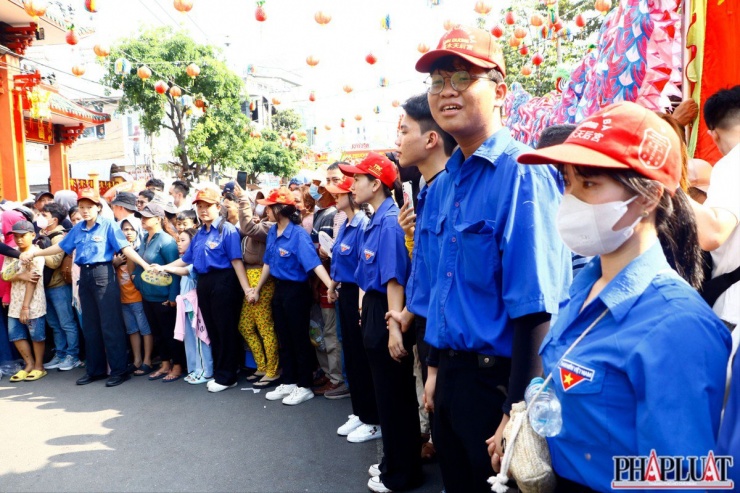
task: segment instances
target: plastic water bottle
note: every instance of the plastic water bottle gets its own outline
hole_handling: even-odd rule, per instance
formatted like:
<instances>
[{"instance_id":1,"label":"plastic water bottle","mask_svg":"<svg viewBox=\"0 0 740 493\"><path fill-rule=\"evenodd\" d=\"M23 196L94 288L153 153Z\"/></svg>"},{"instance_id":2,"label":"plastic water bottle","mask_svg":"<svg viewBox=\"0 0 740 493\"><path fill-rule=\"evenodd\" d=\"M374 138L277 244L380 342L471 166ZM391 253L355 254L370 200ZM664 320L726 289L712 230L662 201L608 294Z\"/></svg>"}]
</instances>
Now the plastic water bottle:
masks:
<instances>
[{"instance_id":1,"label":"plastic water bottle","mask_svg":"<svg viewBox=\"0 0 740 493\"><path fill-rule=\"evenodd\" d=\"M535 377L530 383L525 392L525 400L528 408L531 408L528 413L530 422L535 432L541 436L546 437L552 437L556 436L560 433L562 426L562 412L561 405L557 396L552 388L548 387L543 390L535 402L531 404L532 400L544 383L544 379L540 377Z\"/></svg>"}]
</instances>

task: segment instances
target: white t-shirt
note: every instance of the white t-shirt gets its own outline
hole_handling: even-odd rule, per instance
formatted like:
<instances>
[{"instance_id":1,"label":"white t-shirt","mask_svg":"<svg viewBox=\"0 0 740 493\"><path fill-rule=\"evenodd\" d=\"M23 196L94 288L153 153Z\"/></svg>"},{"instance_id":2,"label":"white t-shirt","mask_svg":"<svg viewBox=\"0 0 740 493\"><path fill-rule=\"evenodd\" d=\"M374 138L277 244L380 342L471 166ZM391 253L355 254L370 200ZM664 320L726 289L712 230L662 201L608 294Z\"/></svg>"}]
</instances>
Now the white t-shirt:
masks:
<instances>
[{"instance_id":1,"label":"white t-shirt","mask_svg":"<svg viewBox=\"0 0 740 493\"><path fill-rule=\"evenodd\" d=\"M713 208L721 208L727 210L733 214L738 222L728 239L718 248L711 252L713 263L712 278L735 270L740 264L740 144L738 144L725 156L716 163L712 171L705 206ZM735 324L740 324L740 283L736 283L719 297L713 308L714 312L723 320Z\"/></svg>"}]
</instances>

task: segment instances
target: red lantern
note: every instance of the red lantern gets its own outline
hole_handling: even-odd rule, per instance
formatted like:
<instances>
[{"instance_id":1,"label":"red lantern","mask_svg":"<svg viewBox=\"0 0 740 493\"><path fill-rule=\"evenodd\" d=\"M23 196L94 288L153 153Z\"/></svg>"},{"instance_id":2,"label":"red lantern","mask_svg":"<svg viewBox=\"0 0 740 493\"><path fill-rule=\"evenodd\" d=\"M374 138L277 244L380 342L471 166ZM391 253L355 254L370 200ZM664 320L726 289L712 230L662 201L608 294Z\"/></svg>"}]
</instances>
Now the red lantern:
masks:
<instances>
[{"instance_id":1,"label":"red lantern","mask_svg":"<svg viewBox=\"0 0 740 493\"><path fill-rule=\"evenodd\" d=\"M316 57L312 55L306 58L306 62L309 66L314 67L319 63L319 59Z\"/></svg>"},{"instance_id":2,"label":"red lantern","mask_svg":"<svg viewBox=\"0 0 740 493\"><path fill-rule=\"evenodd\" d=\"M397 100L393 100L392 103L391 103L394 108L396 108L400 106L400 102Z\"/></svg>"},{"instance_id":3,"label":"red lantern","mask_svg":"<svg viewBox=\"0 0 740 493\"><path fill-rule=\"evenodd\" d=\"M429 45L426 44L422 42L417 45L417 51L418 51L423 54L429 51L430 49Z\"/></svg>"},{"instance_id":4,"label":"red lantern","mask_svg":"<svg viewBox=\"0 0 740 493\"><path fill-rule=\"evenodd\" d=\"M372 53L368 53L370 54L366 55L365 60L368 64L373 65L377 62L377 58Z\"/></svg>"},{"instance_id":5,"label":"red lantern","mask_svg":"<svg viewBox=\"0 0 740 493\"><path fill-rule=\"evenodd\" d=\"M321 25L325 25L329 23L332 19L331 15L328 14L322 11L319 11L315 13L314 18L317 23Z\"/></svg>"},{"instance_id":6,"label":"red lantern","mask_svg":"<svg viewBox=\"0 0 740 493\"><path fill-rule=\"evenodd\" d=\"M603 14L606 14L611 8L611 0L596 0L594 6L595 9Z\"/></svg>"},{"instance_id":7,"label":"red lantern","mask_svg":"<svg viewBox=\"0 0 740 493\"><path fill-rule=\"evenodd\" d=\"M83 76L86 70L84 65L82 64L76 64L71 69L73 74L77 77Z\"/></svg>"},{"instance_id":8,"label":"red lantern","mask_svg":"<svg viewBox=\"0 0 740 493\"><path fill-rule=\"evenodd\" d=\"M190 11L193 7L193 0L174 0L173 4L175 9L178 11L182 13L186 13Z\"/></svg>"},{"instance_id":9,"label":"red lantern","mask_svg":"<svg viewBox=\"0 0 740 493\"><path fill-rule=\"evenodd\" d=\"M500 24L496 24L491 30L491 34L495 37L497 38L501 38L503 36L504 32L504 28Z\"/></svg>"},{"instance_id":10,"label":"red lantern","mask_svg":"<svg viewBox=\"0 0 740 493\"><path fill-rule=\"evenodd\" d=\"M582 14L578 14L575 18L574 20L577 27L581 28L585 27L586 23L585 19Z\"/></svg>"},{"instance_id":11,"label":"red lantern","mask_svg":"<svg viewBox=\"0 0 740 493\"><path fill-rule=\"evenodd\" d=\"M557 32L558 32L564 28L562 27L564 27L562 22L559 18L552 26L554 31Z\"/></svg>"},{"instance_id":12,"label":"red lantern","mask_svg":"<svg viewBox=\"0 0 740 493\"><path fill-rule=\"evenodd\" d=\"M296 133L291 133L290 138L290 140L294 142L295 140L296 142L297 136L294 134Z\"/></svg>"},{"instance_id":13,"label":"red lantern","mask_svg":"<svg viewBox=\"0 0 740 493\"><path fill-rule=\"evenodd\" d=\"M343 91L348 94L352 92L353 91L353 87L350 85L344 85L343 87Z\"/></svg>"},{"instance_id":14,"label":"red lantern","mask_svg":"<svg viewBox=\"0 0 740 493\"><path fill-rule=\"evenodd\" d=\"M521 40L521 39L514 36L511 36L508 41L509 45L513 48L515 48L519 47L522 41Z\"/></svg>"},{"instance_id":15,"label":"red lantern","mask_svg":"<svg viewBox=\"0 0 740 493\"><path fill-rule=\"evenodd\" d=\"M97 6L97 0L85 0L85 8L88 12L92 13L96 13L98 11Z\"/></svg>"},{"instance_id":16,"label":"red lantern","mask_svg":"<svg viewBox=\"0 0 740 493\"><path fill-rule=\"evenodd\" d=\"M195 97L194 104L196 107L205 111L207 104L206 100L201 96Z\"/></svg>"},{"instance_id":17,"label":"red lantern","mask_svg":"<svg viewBox=\"0 0 740 493\"><path fill-rule=\"evenodd\" d=\"M162 80L158 80L154 85L154 87L155 91L159 94L164 94L168 91L168 86L166 82Z\"/></svg>"},{"instance_id":18,"label":"red lantern","mask_svg":"<svg viewBox=\"0 0 740 493\"><path fill-rule=\"evenodd\" d=\"M281 100L275 97L273 97L271 101L274 106L279 106L281 104Z\"/></svg>"},{"instance_id":19,"label":"red lantern","mask_svg":"<svg viewBox=\"0 0 740 493\"><path fill-rule=\"evenodd\" d=\"M535 53L533 56L531 62L532 60L533 65L538 66L542 64L544 60L544 59L543 55L539 53Z\"/></svg>"},{"instance_id":20,"label":"red lantern","mask_svg":"<svg viewBox=\"0 0 740 493\"><path fill-rule=\"evenodd\" d=\"M267 20L267 15L262 5L260 5L262 4L258 5L255 11L255 19L259 22L263 22Z\"/></svg>"},{"instance_id":21,"label":"red lantern","mask_svg":"<svg viewBox=\"0 0 740 493\"><path fill-rule=\"evenodd\" d=\"M255 111L257 106L256 107L256 103L253 99L253 101L250 101L249 108L250 111Z\"/></svg>"},{"instance_id":22,"label":"red lantern","mask_svg":"<svg viewBox=\"0 0 740 493\"><path fill-rule=\"evenodd\" d=\"M522 45L520 49L519 48L519 53L524 56L525 56L529 53L529 49L526 45Z\"/></svg>"},{"instance_id":23,"label":"red lantern","mask_svg":"<svg viewBox=\"0 0 740 493\"><path fill-rule=\"evenodd\" d=\"M530 76L532 74L532 70L530 66L526 65L524 66L523 66L520 72L521 74L522 75L526 77Z\"/></svg>"},{"instance_id":24,"label":"red lantern","mask_svg":"<svg viewBox=\"0 0 740 493\"><path fill-rule=\"evenodd\" d=\"M479 0L475 5L474 9L476 13L480 14L481 15L485 15L489 14L492 9L492 7L490 3L485 1Z\"/></svg>"},{"instance_id":25,"label":"red lantern","mask_svg":"<svg viewBox=\"0 0 740 493\"><path fill-rule=\"evenodd\" d=\"M170 95L174 98L178 98L182 95L182 91L180 87L176 85L173 85L169 90Z\"/></svg>"},{"instance_id":26,"label":"red lantern","mask_svg":"<svg viewBox=\"0 0 740 493\"><path fill-rule=\"evenodd\" d=\"M343 119L341 119L340 126L341 128L345 128L345 120Z\"/></svg>"},{"instance_id":27,"label":"red lantern","mask_svg":"<svg viewBox=\"0 0 740 493\"><path fill-rule=\"evenodd\" d=\"M443 24L445 31L451 31L456 25L457 24L450 19L446 19Z\"/></svg>"},{"instance_id":28,"label":"red lantern","mask_svg":"<svg viewBox=\"0 0 740 493\"><path fill-rule=\"evenodd\" d=\"M96 44L93 49L94 53L99 57L104 58L110 55L110 49L107 45L101 44Z\"/></svg>"},{"instance_id":29,"label":"red lantern","mask_svg":"<svg viewBox=\"0 0 740 493\"><path fill-rule=\"evenodd\" d=\"M190 63L186 68L186 72L189 77L193 78L197 77L200 73L200 67L194 63Z\"/></svg>"},{"instance_id":30,"label":"red lantern","mask_svg":"<svg viewBox=\"0 0 740 493\"><path fill-rule=\"evenodd\" d=\"M48 7L48 0L24 0L23 5L24 9L28 15L34 18L44 16Z\"/></svg>"},{"instance_id":31,"label":"red lantern","mask_svg":"<svg viewBox=\"0 0 740 493\"><path fill-rule=\"evenodd\" d=\"M314 91L311 91L309 95L309 101L314 102L315 102L316 98L315 93Z\"/></svg>"},{"instance_id":32,"label":"red lantern","mask_svg":"<svg viewBox=\"0 0 740 493\"><path fill-rule=\"evenodd\" d=\"M261 133L257 130L255 130L251 132L250 135L252 138L259 138L261 137Z\"/></svg>"},{"instance_id":33,"label":"red lantern","mask_svg":"<svg viewBox=\"0 0 740 493\"><path fill-rule=\"evenodd\" d=\"M516 27L514 31L514 35L516 38L523 39L527 36L528 32L524 27L519 26L517 27Z\"/></svg>"},{"instance_id":34,"label":"red lantern","mask_svg":"<svg viewBox=\"0 0 740 493\"><path fill-rule=\"evenodd\" d=\"M530 20L530 24L535 27L539 27L543 25L545 21L544 17L538 13L534 13L531 17Z\"/></svg>"},{"instance_id":35,"label":"red lantern","mask_svg":"<svg viewBox=\"0 0 740 493\"><path fill-rule=\"evenodd\" d=\"M512 11L510 10L506 12L505 16L505 20L506 24L510 25L514 25L516 22L516 14Z\"/></svg>"},{"instance_id":36,"label":"red lantern","mask_svg":"<svg viewBox=\"0 0 740 493\"><path fill-rule=\"evenodd\" d=\"M150 78L152 74L151 70L147 67L147 66L143 65L137 69L137 74L142 80L146 80Z\"/></svg>"},{"instance_id":37,"label":"red lantern","mask_svg":"<svg viewBox=\"0 0 740 493\"><path fill-rule=\"evenodd\" d=\"M71 26L67 32L65 39L68 44L73 46L79 43L79 38L75 30L74 26Z\"/></svg>"}]
</instances>

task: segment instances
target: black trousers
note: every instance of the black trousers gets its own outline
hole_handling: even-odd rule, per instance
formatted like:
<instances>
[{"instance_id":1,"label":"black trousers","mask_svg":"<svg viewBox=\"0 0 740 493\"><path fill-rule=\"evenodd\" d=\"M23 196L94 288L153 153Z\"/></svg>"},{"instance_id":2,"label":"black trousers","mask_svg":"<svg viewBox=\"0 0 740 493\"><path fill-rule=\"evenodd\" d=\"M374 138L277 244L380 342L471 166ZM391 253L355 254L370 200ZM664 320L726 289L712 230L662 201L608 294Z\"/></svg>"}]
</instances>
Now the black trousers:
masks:
<instances>
[{"instance_id":1,"label":"black trousers","mask_svg":"<svg viewBox=\"0 0 740 493\"><path fill-rule=\"evenodd\" d=\"M352 412L365 424L380 425L371 370L364 344L360 325L359 302L359 289L358 284L342 282L339 292L338 305L338 315L342 332L342 347L348 380L351 386L351 394Z\"/></svg>"},{"instance_id":2,"label":"black trousers","mask_svg":"<svg viewBox=\"0 0 740 493\"><path fill-rule=\"evenodd\" d=\"M165 306L160 302L155 302L143 300L143 306L145 315L155 337L162 361L170 361L176 365L182 365L186 364L185 350L183 341L174 339L174 332L176 321L176 307Z\"/></svg>"},{"instance_id":3,"label":"black trousers","mask_svg":"<svg viewBox=\"0 0 740 493\"><path fill-rule=\"evenodd\" d=\"M413 368L413 346L415 342L415 332L413 328L404 334L403 341L408 354L400 363L391 358L388 348L389 337L384 314L388 311L387 295L376 291L368 291L363 298L362 322L363 338L373 379L382 433L383 449L383 458L380 464L381 480L386 487L394 491L411 489L420 485L423 481L419 448L420 426Z\"/></svg>"},{"instance_id":4,"label":"black trousers","mask_svg":"<svg viewBox=\"0 0 740 493\"><path fill-rule=\"evenodd\" d=\"M233 268L215 270L199 275L197 289L198 303L211 343L214 371L214 380L221 385L231 385L235 383L237 378L237 372L240 367L240 358L242 339L238 329L238 324L244 298L244 293Z\"/></svg>"},{"instance_id":5,"label":"black trousers","mask_svg":"<svg viewBox=\"0 0 740 493\"><path fill-rule=\"evenodd\" d=\"M82 330L84 335L86 354L86 373L91 376L98 376L107 374L106 358L109 366L111 376L123 375L127 368L127 339L120 301L120 290L112 263L81 265L79 284L79 297L81 302L82 320Z\"/></svg>"},{"instance_id":6,"label":"black trousers","mask_svg":"<svg viewBox=\"0 0 740 493\"><path fill-rule=\"evenodd\" d=\"M430 350L430 345L424 340L426 331L427 319L428 318L416 315L415 314L414 321L416 332L416 341L417 351L420 362L423 383L426 383L428 375L428 367L427 360Z\"/></svg>"},{"instance_id":7,"label":"black trousers","mask_svg":"<svg viewBox=\"0 0 740 493\"><path fill-rule=\"evenodd\" d=\"M297 282L276 279L276 286L272 301L272 311L274 325L279 344L279 358L282 371L282 379L284 384L296 384L300 387L310 388L313 381L313 373L315 358L315 352L309 338L310 314L312 299L311 289L308 282Z\"/></svg>"},{"instance_id":8,"label":"black trousers","mask_svg":"<svg viewBox=\"0 0 740 493\"><path fill-rule=\"evenodd\" d=\"M491 492L487 479L494 474L485 441L495 434L503 415L502 406L506 398L503 391L508 385L511 366L511 361L507 358L482 357L475 353L461 352L445 349L441 351L435 392L434 439L446 493L458 493Z\"/></svg>"}]
</instances>

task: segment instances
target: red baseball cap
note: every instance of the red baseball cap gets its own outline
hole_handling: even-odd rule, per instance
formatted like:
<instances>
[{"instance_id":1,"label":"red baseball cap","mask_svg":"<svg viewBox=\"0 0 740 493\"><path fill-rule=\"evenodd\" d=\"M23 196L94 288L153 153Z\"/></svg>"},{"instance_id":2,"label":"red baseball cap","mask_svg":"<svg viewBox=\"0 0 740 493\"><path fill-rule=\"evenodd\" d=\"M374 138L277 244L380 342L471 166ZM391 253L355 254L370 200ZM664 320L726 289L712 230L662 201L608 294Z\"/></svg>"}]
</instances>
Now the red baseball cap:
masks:
<instances>
[{"instance_id":1,"label":"red baseball cap","mask_svg":"<svg viewBox=\"0 0 740 493\"><path fill-rule=\"evenodd\" d=\"M351 193L350 190L351 187L354 183L354 178L350 176L345 176L343 181L335 185L331 184L327 184L325 188L328 193L335 194L344 194Z\"/></svg>"},{"instance_id":2,"label":"red baseball cap","mask_svg":"<svg viewBox=\"0 0 740 493\"><path fill-rule=\"evenodd\" d=\"M462 58L476 66L486 69L498 68L505 77L505 63L502 48L496 41L492 34L485 30L479 28L459 25L443 35L436 49L425 53L417 62L415 67L417 71L424 73L430 73L433 63L440 58L452 55Z\"/></svg>"},{"instance_id":3,"label":"red baseball cap","mask_svg":"<svg viewBox=\"0 0 740 493\"><path fill-rule=\"evenodd\" d=\"M283 186L277 189L273 189L267 198L257 200L257 203L263 205L267 206L276 204L289 205L295 205L295 199L293 193L288 188Z\"/></svg>"},{"instance_id":4,"label":"red baseball cap","mask_svg":"<svg viewBox=\"0 0 740 493\"><path fill-rule=\"evenodd\" d=\"M378 179L389 188L393 188L398 173L395 164L386 157L374 152L369 152L367 156L356 166L339 164L339 167L343 174L350 176L357 174L361 174L370 175Z\"/></svg>"},{"instance_id":5,"label":"red baseball cap","mask_svg":"<svg viewBox=\"0 0 740 493\"><path fill-rule=\"evenodd\" d=\"M92 188L83 188L78 191L78 202L82 200L87 200L91 201L99 206L101 203L101 199L98 191Z\"/></svg>"},{"instance_id":6,"label":"red baseball cap","mask_svg":"<svg viewBox=\"0 0 740 493\"><path fill-rule=\"evenodd\" d=\"M623 169L631 169L646 177L659 182L673 195L679 186L682 164L680 139L673 128L652 111L632 102L620 102L605 107L581 122L565 142L561 144L522 154L517 158L521 164L548 164L557 163L604 168Z\"/></svg>"}]
</instances>

